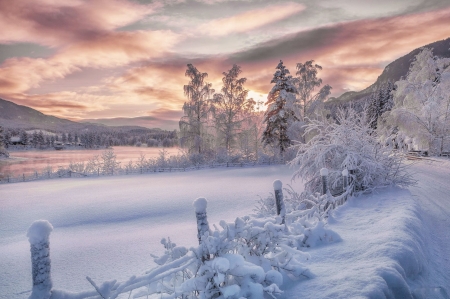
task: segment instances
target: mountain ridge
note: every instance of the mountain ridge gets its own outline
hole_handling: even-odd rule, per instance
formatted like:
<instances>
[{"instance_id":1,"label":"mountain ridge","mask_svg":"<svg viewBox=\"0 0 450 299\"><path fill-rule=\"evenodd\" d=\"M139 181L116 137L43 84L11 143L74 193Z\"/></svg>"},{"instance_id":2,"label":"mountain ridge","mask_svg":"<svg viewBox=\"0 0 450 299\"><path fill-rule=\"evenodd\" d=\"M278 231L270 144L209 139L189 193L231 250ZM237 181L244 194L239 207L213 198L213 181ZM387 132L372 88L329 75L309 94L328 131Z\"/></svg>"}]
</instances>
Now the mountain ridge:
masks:
<instances>
[{"instance_id":1,"label":"mountain ridge","mask_svg":"<svg viewBox=\"0 0 450 299\"><path fill-rule=\"evenodd\" d=\"M129 131L130 130L147 130L151 131L156 130L162 130L158 128L149 128L135 125L129 126L108 126L100 123L76 122L50 115L47 115L30 107L16 104L10 101L6 100L0 98L0 126L5 128L29 130L36 129L46 130L59 132L64 131L88 131L92 130L99 131L107 131L117 129Z\"/></svg>"},{"instance_id":2,"label":"mountain ridge","mask_svg":"<svg viewBox=\"0 0 450 299\"><path fill-rule=\"evenodd\" d=\"M341 104L361 100L367 97L384 83L389 80L394 83L407 75L411 63L422 48L433 48L433 53L435 56L450 58L450 36L449 38L431 43L420 47L413 50L407 54L398 58L387 65L375 82L366 88L360 91L349 91L337 97L332 97L328 99L327 104Z\"/></svg>"}]
</instances>

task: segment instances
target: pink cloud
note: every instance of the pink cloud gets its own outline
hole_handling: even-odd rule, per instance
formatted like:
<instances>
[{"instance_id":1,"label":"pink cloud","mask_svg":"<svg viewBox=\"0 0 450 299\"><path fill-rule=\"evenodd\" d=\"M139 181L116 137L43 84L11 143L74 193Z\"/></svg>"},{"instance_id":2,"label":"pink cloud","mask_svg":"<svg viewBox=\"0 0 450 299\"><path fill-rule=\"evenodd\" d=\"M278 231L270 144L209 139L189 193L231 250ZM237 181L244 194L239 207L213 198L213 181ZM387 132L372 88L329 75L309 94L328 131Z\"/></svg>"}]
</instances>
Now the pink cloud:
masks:
<instances>
[{"instance_id":1,"label":"pink cloud","mask_svg":"<svg viewBox=\"0 0 450 299\"><path fill-rule=\"evenodd\" d=\"M3 31L0 35L0 43L31 42L52 47L62 46L69 42L94 38L99 34L136 22L154 11L158 5L141 5L134 2L122 0L91 0L87 1L77 0L62 1L46 0L19 0L17 1L0 1L0 27Z\"/></svg>"},{"instance_id":2,"label":"pink cloud","mask_svg":"<svg viewBox=\"0 0 450 299\"><path fill-rule=\"evenodd\" d=\"M216 36L220 36L227 35L231 33L247 32L281 20L298 13L305 9L304 5L292 2L286 2L288 3L270 5L266 7L245 12L230 17L213 20L205 24L200 25L198 29L200 32L204 32L209 35Z\"/></svg>"},{"instance_id":3,"label":"pink cloud","mask_svg":"<svg viewBox=\"0 0 450 299\"><path fill-rule=\"evenodd\" d=\"M176 43L178 36L172 33L167 31L136 31L132 32L114 32L106 33L92 40L83 41L72 44L61 50L54 55L47 59L39 58L14 58L6 60L0 67L0 94L24 92L31 88L36 87L45 80L52 80L65 77L69 74L86 67L97 68L110 68L129 64L137 61L146 60L162 56Z\"/></svg>"}]
</instances>

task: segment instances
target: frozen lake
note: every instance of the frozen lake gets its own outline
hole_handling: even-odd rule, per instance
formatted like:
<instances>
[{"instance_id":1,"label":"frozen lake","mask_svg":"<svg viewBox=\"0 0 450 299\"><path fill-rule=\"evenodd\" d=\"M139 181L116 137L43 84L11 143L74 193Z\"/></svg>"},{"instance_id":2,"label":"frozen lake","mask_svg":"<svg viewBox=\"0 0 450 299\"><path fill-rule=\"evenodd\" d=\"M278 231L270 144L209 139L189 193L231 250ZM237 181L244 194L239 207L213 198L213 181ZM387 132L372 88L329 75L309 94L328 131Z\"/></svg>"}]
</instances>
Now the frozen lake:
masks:
<instances>
[{"instance_id":1,"label":"frozen lake","mask_svg":"<svg viewBox=\"0 0 450 299\"><path fill-rule=\"evenodd\" d=\"M50 240L53 284L55 288L72 291L91 290L91 286L84 277L89 276L97 282L114 279L125 280L134 275L140 275L154 266L151 254L161 255L164 249L159 240L169 237L177 244L189 247L198 245L195 215L192 203L197 197L206 197L208 201L208 219L211 226L222 220L233 222L236 217L251 214L259 197L267 197L272 190L274 179L281 179L285 184L290 183L292 170L284 165L247 168L224 168L175 173L163 173L109 177L48 180L4 185L0 186L0 266L0 299L27 299L32 286L29 244L25 233L34 220L43 219L50 221L54 227ZM295 182L296 188L300 190L300 182Z\"/></svg>"},{"instance_id":2,"label":"frozen lake","mask_svg":"<svg viewBox=\"0 0 450 299\"><path fill-rule=\"evenodd\" d=\"M10 152L10 160L0 160L0 177L7 175L17 175L34 173L35 171L39 172L50 165L55 171L60 166L67 166L72 162L86 162L96 155L101 155L105 149L66 149L64 150L52 150L48 151L40 150L33 150ZM145 155L147 159L157 157L162 149L163 148L147 147L116 146L118 147L113 147L114 151L117 156L117 160L123 164L127 163L130 161L137 161L141 154ZM174 155L178 154L179 150L178 148L165 148L170 155Z\"/></svg>"}]
</instances>

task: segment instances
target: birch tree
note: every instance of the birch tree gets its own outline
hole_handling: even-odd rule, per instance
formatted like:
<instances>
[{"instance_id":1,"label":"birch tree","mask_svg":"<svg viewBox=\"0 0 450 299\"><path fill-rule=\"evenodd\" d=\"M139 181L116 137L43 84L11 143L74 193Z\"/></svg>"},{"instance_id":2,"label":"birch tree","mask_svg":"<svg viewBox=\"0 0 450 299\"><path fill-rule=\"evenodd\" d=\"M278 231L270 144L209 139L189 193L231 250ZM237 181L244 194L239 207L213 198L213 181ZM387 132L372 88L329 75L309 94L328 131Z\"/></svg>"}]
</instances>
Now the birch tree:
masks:
<instances>
[{"instance_id":1,"label":"birch tree","mask_svg":"<svg viewBox=\"0 0 450 299\"><path fill-rule=\"evenodd\" d=\"M242 72L241 67L235 64L228 72L223 72L223 79L222 77L223 86L220 93L215 94L213 99L214 107L216 128L218 133L217 136L219 144L225 148L229 155L235 145L238 133L242 130L242 124L245 119L245 114L250 111L252 111L255 104L253 99L248 99L248 90L243 87L247 79L245 78L239 78L239 76Z\"/></svg>"},{"instance_id":2,"label":"birch tree","mask_svg":"<svg viewBox=\"0 0 450 299\"><path fill-rule=\"evenodd\" d=\"M307 117L311 117L311 115L316 109L330 94L332 88L328 84L319 89L316 93L314 93L317 88L319 88L322 83L322 79L317 77L318 71L323 69L320 65L314 64L314 60L310 60L303 63L297 63L297 71L293 83L294 81L297 91L297 117L303 120Z\"/></svg>"},{"instance_id":3,"label":"birch tree","mask_svg":"<svg viewBox=\"0 0 450 299\"><path fill-rule=\"evenodd\" d=\"M191 64L188 64L185 74L190 80L188 84L184 86L184 93L188 100L183 106L184 115L179 122L181 140L181 145L188 147L190 153L202 154L204 152L207 142L207 125L208 117L211 111L211 97L214 92L210 83L205 81L208 75L207 73L201 73L196 67Z\"/></svg>"}]
</instances>

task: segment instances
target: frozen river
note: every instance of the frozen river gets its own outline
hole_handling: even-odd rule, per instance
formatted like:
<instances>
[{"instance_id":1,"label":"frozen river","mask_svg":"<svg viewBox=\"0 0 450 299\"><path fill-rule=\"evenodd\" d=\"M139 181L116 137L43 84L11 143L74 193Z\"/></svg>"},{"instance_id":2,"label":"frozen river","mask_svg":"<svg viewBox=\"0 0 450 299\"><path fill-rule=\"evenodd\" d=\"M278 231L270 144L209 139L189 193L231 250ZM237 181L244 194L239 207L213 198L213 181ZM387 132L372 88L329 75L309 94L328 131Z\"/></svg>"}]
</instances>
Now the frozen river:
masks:
<instances>
[{"instance_id":1,"label":"frozen river","mask_svg":"<svg viewBox=\"0 0 450 299\"><path fill-rule=\"evenodd\" d=\"M32 150L11 152L9 160L0 160L0 177L8 175L16 175L33 173L36 171L40 172L45 168L49 166L56 170L60 166L67 166L72 162L86 162L91 159L96 155L101 155L105 149L68 149L66 150L52 150L48 151L40 150ZM147 159L152 158L157 158L162 148L148 147L117 146L113 148L119 162L123 164L127 163L130 161L137 161L141 154L144 154ZM166 148L170 156L178 154L179 150L178 148Z\"/></svg>"}]
</instances>

